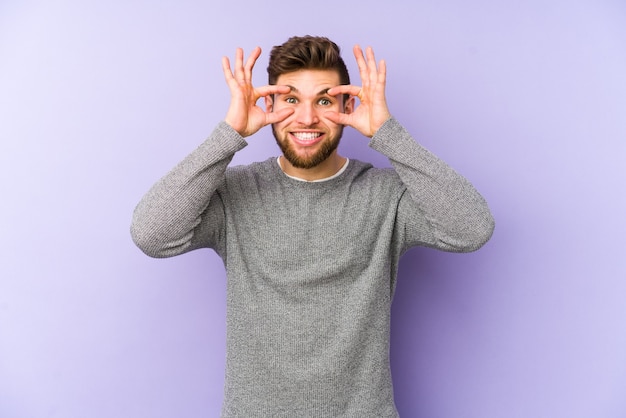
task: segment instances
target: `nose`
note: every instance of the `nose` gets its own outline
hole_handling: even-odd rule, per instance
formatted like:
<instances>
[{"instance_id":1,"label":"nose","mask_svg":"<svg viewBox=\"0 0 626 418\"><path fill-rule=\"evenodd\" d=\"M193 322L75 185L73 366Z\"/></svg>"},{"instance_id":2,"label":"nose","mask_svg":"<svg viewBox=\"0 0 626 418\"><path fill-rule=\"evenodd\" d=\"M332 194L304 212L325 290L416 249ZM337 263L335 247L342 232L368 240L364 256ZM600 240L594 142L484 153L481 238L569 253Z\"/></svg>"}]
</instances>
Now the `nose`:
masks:
<instances>
[{"instance_id":1,"label":"nose","mask_svg":"<svg viewBox=\"0 0 626 418\"><path fill-rule=\"evenodd\" d=\"M301 103L296 112L296 119L298 123L304 126L311 126L317 124L319 121L319 117L318 112L312 104L307 104Z\"/></svg>"}]
</instances>

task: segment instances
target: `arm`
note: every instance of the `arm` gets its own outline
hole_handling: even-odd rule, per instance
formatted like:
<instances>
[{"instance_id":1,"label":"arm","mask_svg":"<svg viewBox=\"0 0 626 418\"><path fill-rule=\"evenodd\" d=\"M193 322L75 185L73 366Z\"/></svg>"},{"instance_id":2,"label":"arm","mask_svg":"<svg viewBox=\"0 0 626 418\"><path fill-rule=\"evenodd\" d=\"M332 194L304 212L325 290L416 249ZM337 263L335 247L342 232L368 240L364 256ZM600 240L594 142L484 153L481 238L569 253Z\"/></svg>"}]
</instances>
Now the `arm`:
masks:
<instances>
[{"instance_id":1,"label":"arm","mask_svg":"<svg viewBox=\"0 0 626 418\"><path fill-rule=\"evenodd\" d=\"M423 245L451 252L467 252L477 250L490 239L494 228L494 220L484 199L468 181L441 160L417 143L405 129L394 119L390 118L376 133L370 142L371 147L388 157L407 190L401 199L398 209L398 221L402 226L406 246Z\"/></svg>"},{"instance_id":2,"label":"arm","mask_svg":"<svg viewBox=\"0 0 626 418\"><path fill-rule=\"evenodd\" d=\"M155 257L169 257L204 246L214 246L220 240L224 218L220 199L215 192L224 179L224 173L234 154L248 143L242 138L253 134L266 125L282 121L294 111L287 108L280 112L267 112L255 104L261 97L289 91L287 86L266 86L255 89L252 85L252 70L262 50L256 47L244 64L243 49L237 48L234 71L230 69L230 60L225 57L221 61L225 79L231 94L231 99L225 121L219 124L210 137L197 149L154 185L135 208L130 232L136 245L149 255Z\"/></svg>"},{"instance_id":3,"label":"arm","mask_svg":"<svg viewBox=\"0 0 626 418\"><path fill-rule=\"evenodd\" d=\"M197 248L209 246L218 239L223 220L223 211L215 191L222 182L226 168L236 152L247 145L244 139L225 122L221 122L209 138L154 185L141 200L134 211L131 227L131 236L138 247L146 254L153 257L171 257ZM200 236L194 232L201 223L207 224L209 233ZM213 210L207 210L211 202Z\"/></svg>"},{"instance_id":4,"label":"arm","mask_svg":"<svg viewBox=\"0 0 626 418\"><path fill-rule=\"evenodd\" d=\"M359 98L360 104L351 114L328 112L327 117L335 122L351 126L371 139L370 146L388 157L409 192L402 196L398 210L398 221L402 223L405 246L426 245L448 251L462 252L476 250L490 238L494 227L494 221L485 201L469 182L443 162L418 144L400 124L390 116L385 97L386 73L386 64L383 59L377 64L372 49L367 47L365 55L359 46L355 46L354 52L363 86L338 86L329 90L329 94L348 94Z\"/></svg>"}]
</instances>

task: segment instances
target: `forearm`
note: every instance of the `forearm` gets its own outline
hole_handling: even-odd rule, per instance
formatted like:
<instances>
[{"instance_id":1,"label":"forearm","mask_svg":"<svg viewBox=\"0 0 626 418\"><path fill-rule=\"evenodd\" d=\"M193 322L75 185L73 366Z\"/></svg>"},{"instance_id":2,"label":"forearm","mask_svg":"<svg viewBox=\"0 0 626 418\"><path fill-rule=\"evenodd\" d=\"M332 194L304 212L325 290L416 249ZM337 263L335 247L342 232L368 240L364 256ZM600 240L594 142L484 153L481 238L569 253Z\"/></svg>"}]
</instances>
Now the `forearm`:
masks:
<instances>
[{"instance_id":1,"label":"forearm","mask_svg":"<svg viewBox=\"0 0 626 418\"><path fill-rule=\"evenodd\" d=\"M153 257L166 257L176 255L190 250L194 239L194 229L201 223L203 214L216 190L224 178L224 173L234 154L246 145L245 140L228 125L222 121L215 129L208 139L156 183L152 187L143 197L134 211L131 226L131 236L138 247L147 254Z\"/></svg>"},{"instance_id":2,"label":"forearm","mask_svg":"<svg viewBox=\"0 0 626 418\"><path fill-rule=\"evenodd\" d=\"M371 147L387 156L406 187L411 199L411 205L415 205L426 219L432 234L430 245L448 251L462 252L477 250L491 237L494 226L494 220L484 199L468 181L444 162L417 143L412 137L393 117L387 121L370 142Z\"/></svg>"}]
</instances>

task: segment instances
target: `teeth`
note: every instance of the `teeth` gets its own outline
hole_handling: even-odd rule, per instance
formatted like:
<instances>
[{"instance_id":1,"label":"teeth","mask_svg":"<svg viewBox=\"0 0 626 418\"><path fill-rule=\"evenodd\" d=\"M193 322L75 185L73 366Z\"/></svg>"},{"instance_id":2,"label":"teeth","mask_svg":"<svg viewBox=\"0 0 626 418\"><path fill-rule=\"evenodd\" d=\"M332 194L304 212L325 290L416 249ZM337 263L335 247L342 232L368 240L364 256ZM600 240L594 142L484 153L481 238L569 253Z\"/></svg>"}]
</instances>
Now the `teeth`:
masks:
<instances>
[{"instance_id":1,"label":"teeth","mask_svg":"<svg viewBox=\"0 0 626 418\"><path fill-rule=\"evenodd\" d=\"M306 141L311 141L321 136L321 133L307 132L294 132L293 135L297 137L299 140Z\"/></svg>"}]
</instances>

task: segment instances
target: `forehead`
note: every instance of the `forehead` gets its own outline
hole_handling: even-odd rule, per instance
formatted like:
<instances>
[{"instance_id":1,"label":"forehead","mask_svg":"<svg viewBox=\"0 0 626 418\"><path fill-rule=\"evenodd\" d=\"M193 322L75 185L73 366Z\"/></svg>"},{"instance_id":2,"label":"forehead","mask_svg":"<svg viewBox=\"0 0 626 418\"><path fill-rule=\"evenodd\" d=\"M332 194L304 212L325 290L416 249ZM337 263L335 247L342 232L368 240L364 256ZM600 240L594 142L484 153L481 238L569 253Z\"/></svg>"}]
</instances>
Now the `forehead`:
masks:
<instances>
[{"instance_id":1,"label":"forehead","mask_svg":"<svg viewBox=\"0 0 626 418\"><path fill-rule=\"evenodd\" d=\"M287 73L280 75L275 83L278 85L286 85L290 86L303 94L316 94L325 89L336 86L338 85L340 81L338 72L334 70L314 70L306 69Z\"/></svg>"}]
</instances>

